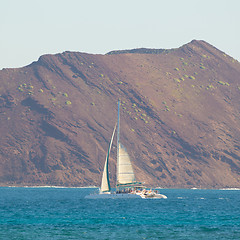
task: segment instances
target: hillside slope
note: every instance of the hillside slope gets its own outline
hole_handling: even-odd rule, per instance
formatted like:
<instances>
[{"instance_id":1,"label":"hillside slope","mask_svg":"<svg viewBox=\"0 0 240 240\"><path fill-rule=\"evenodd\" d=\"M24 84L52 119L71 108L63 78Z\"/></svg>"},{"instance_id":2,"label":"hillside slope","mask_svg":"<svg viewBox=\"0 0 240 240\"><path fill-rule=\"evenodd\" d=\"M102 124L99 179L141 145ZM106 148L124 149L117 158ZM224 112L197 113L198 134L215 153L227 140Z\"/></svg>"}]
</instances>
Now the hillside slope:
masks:
<instances>
[{"instance_id":1,"label":"hillside slope","mask_svg":"<svg viewBox=\"0 0 240 240\"><path fill-rule=\"evenodd\" d=\"M0 185L53 185L76 186L99 185L107 148L117 117L117 99L121 98L121 140L128 150L138 179L144 181L148 185L170 187L240 187L240 100L240 63L204 41L195 40L179 48L170 50L142 49L113 51L105 55L97 55L75 52L65 52L61 54L41 56L38 61L26 67L15 69L4 69L0 71L0 117L1 121L0 156ZM115 181L116 143L114 143L110 161L110 174L112 185Z\"/></svg>"}]
</instances>

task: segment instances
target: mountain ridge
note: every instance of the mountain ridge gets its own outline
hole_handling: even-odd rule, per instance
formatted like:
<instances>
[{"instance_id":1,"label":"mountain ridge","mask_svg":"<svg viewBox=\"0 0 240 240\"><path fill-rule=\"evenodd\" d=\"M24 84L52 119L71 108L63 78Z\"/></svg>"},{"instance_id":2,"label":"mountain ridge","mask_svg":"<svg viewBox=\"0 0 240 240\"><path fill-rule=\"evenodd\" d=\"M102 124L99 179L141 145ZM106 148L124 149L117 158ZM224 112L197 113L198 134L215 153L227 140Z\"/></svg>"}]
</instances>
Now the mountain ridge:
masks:
<instances>
[{"instance_id":1,"label":"mountain ridge","mask_svg":"<svg viewBox=\"0 0 240 240\"><path fill-rule=\"evenodd\" d=\"M122 141L128 148L138 180L143 180L148 185L161 185L165 187L239 187L240 179L239 113L240 81L240 65L236 60L204 41L193 40L179 48L167 50L145 50L125 50L121 52L102 55L66 51L60 54L49 54L41 56L39 60L25 67L16 69L5 69L0 71L0 102L1 120L0 185L57 185L72 186L99 185L107 147L117 114L116 102L119 97L122 103L121 116ZM114 182L116 146L114 145L110 160L111 181Z\"/></svg>"}]
</instances>

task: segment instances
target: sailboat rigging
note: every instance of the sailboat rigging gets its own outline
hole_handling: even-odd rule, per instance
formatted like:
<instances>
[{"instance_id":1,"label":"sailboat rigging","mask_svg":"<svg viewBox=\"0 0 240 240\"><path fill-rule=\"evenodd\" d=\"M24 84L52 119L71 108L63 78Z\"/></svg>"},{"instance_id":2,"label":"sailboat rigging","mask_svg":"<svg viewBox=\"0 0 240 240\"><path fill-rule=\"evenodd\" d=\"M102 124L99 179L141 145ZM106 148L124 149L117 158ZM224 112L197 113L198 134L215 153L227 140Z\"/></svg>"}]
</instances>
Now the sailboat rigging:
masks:
<instances>
[{"instance_id":1,"label":"sailboat rigging","mask_svg":"<svg viewBox=\"0 0 240 240\"><path fill-rule=\"evenodd\" d=\"M86 196L86 198L92 199L107 198L167 198L165 195L159 194L155 191L151 191L144 189L141 182L136 181L130 157L126 149L120 141L120 101L118 101L118 110L117 133L117 150L116 185L116 192L111 192L108 167L110 154L113 141L116 129L116 125L115 125L109 145L104 166L101 185L100 190L100 194L95 194Z\"/></svg>"}]
</instances>

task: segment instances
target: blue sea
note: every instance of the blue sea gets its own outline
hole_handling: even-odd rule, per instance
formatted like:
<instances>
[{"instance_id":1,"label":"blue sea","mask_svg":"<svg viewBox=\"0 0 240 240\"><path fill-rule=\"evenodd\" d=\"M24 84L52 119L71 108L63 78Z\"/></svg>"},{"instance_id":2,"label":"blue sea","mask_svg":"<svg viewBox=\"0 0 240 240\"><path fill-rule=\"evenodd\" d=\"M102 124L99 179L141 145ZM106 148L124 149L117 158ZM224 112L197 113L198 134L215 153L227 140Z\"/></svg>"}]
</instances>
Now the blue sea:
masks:
<instances>
[{"instance_id":1,"label":"blue sea","mask_svg":"<svg viewBox=\"0 0 240 240\"><path fill-rule=\"evenodd\" d=\"M161 189L160 192L168 197L167 199L104 199L98 200L84 199L85 196L96 191L96 189L86 188L18 188L2 187L0 190L0 239L19 239L24 240L28 239L43 240L49 239L53 240L72 239L184 239L240 239L240 191L234 190L207 190L173 189Z\"/></svg>"}]
</instances>

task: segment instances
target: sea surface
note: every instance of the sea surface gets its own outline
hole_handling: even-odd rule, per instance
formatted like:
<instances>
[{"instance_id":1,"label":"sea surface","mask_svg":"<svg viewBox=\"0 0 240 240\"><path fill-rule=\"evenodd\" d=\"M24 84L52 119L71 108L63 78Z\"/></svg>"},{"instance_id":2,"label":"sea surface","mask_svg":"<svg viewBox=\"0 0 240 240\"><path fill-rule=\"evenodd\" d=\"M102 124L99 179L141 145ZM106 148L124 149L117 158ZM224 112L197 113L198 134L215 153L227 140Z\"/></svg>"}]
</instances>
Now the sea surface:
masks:
<instances>
[{"instance_id":1,"label":"sea surface","mask_svg":"<svg viewBox=\"0 0 240 240\"><path fill-rule=\"evenodd\" d=\"M84 199L85 196L97 190L90 188L32 188L2 187L0 190L0 239L44 240L49 239L54 240L59 239L185 239L240 239L240 191L234 190L211 190L161 189L160 192L168 197L167 199L104 199L98 200Z\"/></svg>"}]
</instances>

